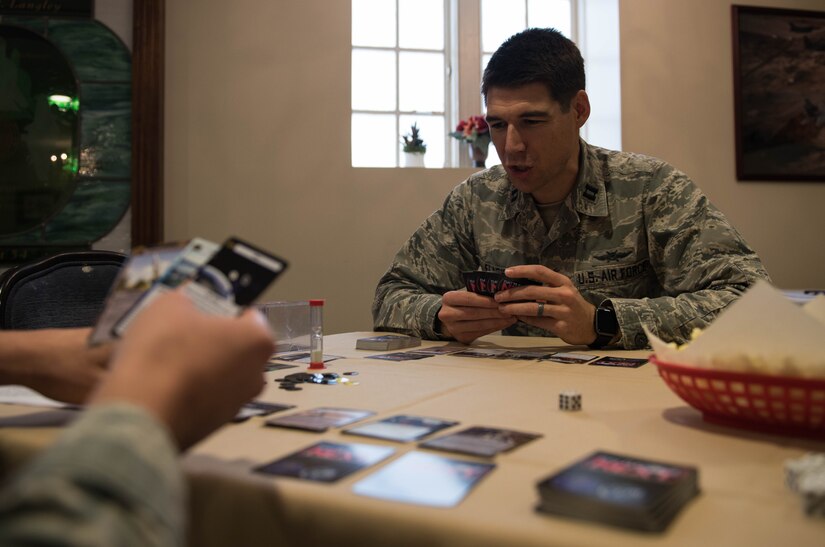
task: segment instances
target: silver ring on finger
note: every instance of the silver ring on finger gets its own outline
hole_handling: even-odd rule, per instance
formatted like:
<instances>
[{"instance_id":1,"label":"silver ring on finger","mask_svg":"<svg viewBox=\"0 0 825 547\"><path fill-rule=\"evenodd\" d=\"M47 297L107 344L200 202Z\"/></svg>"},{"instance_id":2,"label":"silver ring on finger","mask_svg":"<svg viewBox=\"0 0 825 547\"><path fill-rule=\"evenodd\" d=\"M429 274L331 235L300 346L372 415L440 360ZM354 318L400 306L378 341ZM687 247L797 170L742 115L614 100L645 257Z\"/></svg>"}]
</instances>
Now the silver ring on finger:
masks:
<instances>
[{"instance_id":1,"label":"silver ring on finger","mask_svg":"<svg viewBox=\"0 0 825 547\"><path fill-rule=\"evenodd\" d=\"M537 317L542 317L544 314L544 310L545 302L538 302Z\"/></svg>"}]
</instances>

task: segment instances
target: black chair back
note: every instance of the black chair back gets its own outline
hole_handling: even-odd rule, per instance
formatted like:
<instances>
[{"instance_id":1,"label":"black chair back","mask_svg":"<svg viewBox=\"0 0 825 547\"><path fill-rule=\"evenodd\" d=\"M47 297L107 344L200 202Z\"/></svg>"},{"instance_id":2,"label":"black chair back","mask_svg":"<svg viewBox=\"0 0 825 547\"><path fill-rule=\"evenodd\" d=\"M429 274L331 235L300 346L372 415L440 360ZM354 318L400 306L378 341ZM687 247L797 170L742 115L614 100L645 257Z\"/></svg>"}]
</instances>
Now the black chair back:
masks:
<instances>
[{"instance_id":1,"label":"black chair back","mask_svg":"<svg viewBox=\"0 0 825 547\"><path fill-rule=\"evenodd\" d=\"M47 328L86 327L94 325L102 309L110 288L127 255L110 251L93 250L62 253L39 261L14 267L0 275L0 329L11 330L21 330Z\"/></svg>"}]
</instances>

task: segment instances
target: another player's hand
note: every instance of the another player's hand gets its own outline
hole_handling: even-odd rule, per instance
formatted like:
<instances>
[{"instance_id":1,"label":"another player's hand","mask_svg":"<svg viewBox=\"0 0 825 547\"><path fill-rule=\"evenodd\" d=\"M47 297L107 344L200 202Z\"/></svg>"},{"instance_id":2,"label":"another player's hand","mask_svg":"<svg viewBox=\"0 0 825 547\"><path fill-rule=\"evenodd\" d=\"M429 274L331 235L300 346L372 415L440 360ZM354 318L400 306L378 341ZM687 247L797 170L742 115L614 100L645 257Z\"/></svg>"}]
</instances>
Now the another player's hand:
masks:
<instances>
[{"instance_id":1,"label":"another player's hand","mask_svg":"<svg viewBox=\"0 0 825 547\"><path fill-rule=\"evenodd\" d=\"M249 310L239 318L207 315L197 310L185 295L176 292L161 296L137 317L120 343L111 365L110 373L90 400L90 405L121 401L142 406L169 427L171 433L182 449L189 447L232 418L240 406L258 394L264 386L264 365L275 348L268 326L258 311Z\"/></svg>"},{"instance_id":2,"label":"another player's hand","mask_svg":"<svg viewBox=\"0 0 825 547\"><path fill-rule=\"evenodd\" d=\"M596 338L594 326L595 307L584 299L569 278L546 267L538 265L522 265L505 269L506 276L517 278L527 278L542 282L542 287L533 285L517 287L499 292L494 297L499 306L499 311L504 314L516 315L523 322L549 331L569 344L591 344ZM538 316L540 302L544 303L542 317Z\"/></svg>"},{"instance_id":3,"label":"another player's hand","mask_svg":"<svg viewBox=\"0 0 825 547\"><path fill-rule=\"evenodd\" d=\"M467 344L484 335L499 331L512 325L517 322L517 318L510 314L501 310L499 305L493 298L461 290L447 292L442 297L442 306L438 314L438 318L442 325L442 334L455 339L460 342Z\"/></svg>"},{"instance_id":4,"label":"another player's hand","mask_svg":"<svg viewBox=\"0 0 825 547\"><path fill-rule=\"evenodd\" d=\"M68 328L66 329L43 329L24 331L14 331L3 343L14 344L19 355L26 356L17 363L6 363L2 381L6 383L19 383L35 390L47 397L67 403L79 404L84 402L106 372L106 367L113 348L109 345L90 348L87 343L91 328Z\"/></svg>"}]
</instances>

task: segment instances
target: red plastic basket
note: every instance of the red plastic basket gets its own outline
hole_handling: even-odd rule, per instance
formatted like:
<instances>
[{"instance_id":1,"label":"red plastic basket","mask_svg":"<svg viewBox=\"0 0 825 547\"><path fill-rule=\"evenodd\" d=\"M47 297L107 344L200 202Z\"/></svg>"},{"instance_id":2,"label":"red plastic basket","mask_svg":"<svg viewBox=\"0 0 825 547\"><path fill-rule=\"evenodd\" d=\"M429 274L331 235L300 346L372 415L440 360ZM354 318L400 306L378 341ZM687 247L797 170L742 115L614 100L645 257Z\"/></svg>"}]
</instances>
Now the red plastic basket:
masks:
<instances>
[{"instance_id":1,"label":"red plastic basket","mask_svg":"<svg viewBox=\"0 0 825 547\"><path fill-rule=\"evenodd\" d=\"M652 355L650 361L656 365L663 380L678 396L702 413L705 421L718 424L761 431L775 434L825 439L825 380L714 370L662 362Z\"/></svg>"}]
</instances>

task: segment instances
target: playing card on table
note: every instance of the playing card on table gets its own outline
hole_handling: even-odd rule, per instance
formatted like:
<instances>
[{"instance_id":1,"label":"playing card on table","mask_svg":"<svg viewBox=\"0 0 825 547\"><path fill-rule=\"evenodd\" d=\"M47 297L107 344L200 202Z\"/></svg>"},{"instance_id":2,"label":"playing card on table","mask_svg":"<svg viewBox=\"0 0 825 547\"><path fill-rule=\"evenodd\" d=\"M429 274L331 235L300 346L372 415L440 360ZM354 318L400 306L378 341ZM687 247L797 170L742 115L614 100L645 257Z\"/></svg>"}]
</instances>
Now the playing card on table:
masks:
<instances>
[{"instance_id":1,"label":"playing card on table","mask_svg":"<svg viewBox=\"0 0 825 547\"><path fill-rule=\"evenodd\" d=\"M457 424L458 422L426 417L407 415L397 415L378 421L359 425L343 431L345 433L402 442L418 440L428 435Z\"/></svg>"},{"instance_id":2,"label":"playing card on table","mask_svg":"<svg viewBox=\"0 0 825 547\"><path fill-rule=\"evenodd\" d=\"M646 359L619 357L613 357L609 356L607 357L603 357L589 363L589 365L607 366L611 367L630 368L637 368L644 365L649 361Z\"/></svg>"},{"instance_id":3,"label":"playing card on table","mask_svg":"<svg viewBox=\"0 0 825 547\"><path fill-rule=\"evenodd\" d=\"M418 360L428 358L433 356L433 354L420 352L413 350L415 351L399 352L366 356L365 358L392 361L399 361Z\"/></svg>"},{"instance_id":4,"label":"playing card on table","mask_svg":"<svg viewBox=\"0 0 825 547\"><path fill-rule=\"evenodd\" d=\"M482 478L495 468L495 464L463 461L412 450L354 485L353 490L356 494L399 502L439 507L451 507L457 505Z\"/></svg>"},{"instance_id":5,"label":"playing card on table","mask_svg":"<svg viewBox=\"0 0 825 547\"><path fill-rule=\"evenodd\" d=\"M472 427L464 430L420 443L421 447L485 457L490 457L502 452L506 452L542 436L543 435L504 429L485 427Z\"/></svg>"},{"instance_id":6,"label":"playing card on table","mask_svg":"<svg viewBox=\"0 0 825 547\"><path fill-rule=\"evenodd\" d=\"M377 463L390 456L395 451L393 448L368 444L321 442L267 464L255 468L255 472L290 477L319 482L334 482L359 470Z\"/></svg>"},{"instance_id":7,"label":"playing card on table","mask_svg":"<svg viewBox=\"0 0 825 547\"><path fill-rule=\"evenodd\" d=\"M294 408L295 405L271 403L260 401L250 401L242 406L237 413L233 420L235 422L239 422L244 421L253 416L262 416L289 409Z\"/></svg>"},{"instance_id":8,"label":"playing card on table","mask_svg":"<svg viewBox=\"0 0 825 547\"><path fill-rule=\"evenodd\" d=\"M570 364L577 364L589 362L597 358L598 356L582 353L566 352L568 353L560 352L547 356L542 360L546 360Z\"/></svg>"},{"instance_id":9,"label":"playing card on table","mask_svg":"<svg viewBox=\"0 0 825 547\"><path fill-rule=\"evenodd\" d=\"M291 428L319 432L325 431L331 427L341 427L373 415L372 411L339 408L321 407L271 419L264 422L268 426Z\"/></svg>"}]
</instances>

